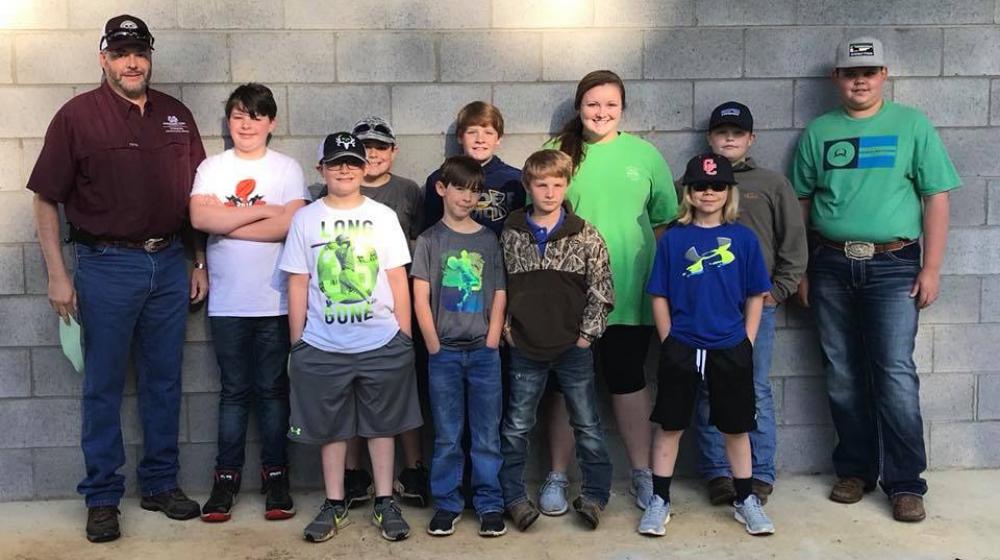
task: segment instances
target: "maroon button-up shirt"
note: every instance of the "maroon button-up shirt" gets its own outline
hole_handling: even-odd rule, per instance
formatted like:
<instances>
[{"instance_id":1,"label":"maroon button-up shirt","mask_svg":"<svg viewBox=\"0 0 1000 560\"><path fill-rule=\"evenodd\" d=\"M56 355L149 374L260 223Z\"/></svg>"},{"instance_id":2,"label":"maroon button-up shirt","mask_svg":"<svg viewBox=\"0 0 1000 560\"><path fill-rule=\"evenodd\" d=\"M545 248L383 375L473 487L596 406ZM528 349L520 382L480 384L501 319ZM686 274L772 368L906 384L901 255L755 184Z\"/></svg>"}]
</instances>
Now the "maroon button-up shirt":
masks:
<instances>
[{"instance_id":1,"label":"maroon button-up shirt","mask_svg":"<svg viewBox=\"0 0 1000 560\"><path fill-rule=\"evenodd\" d=\"M192 114L181 102L166 94L149 89L143 112L134 104L115 93L106 82L99 87L70 99L56 114L47 129L43 147L27 185L30 190L64 204L67 220L76 227L98 237L136 241L177 233L187 219L190 193L197 167L206 155Z\"/></svg>"}]
</instances>

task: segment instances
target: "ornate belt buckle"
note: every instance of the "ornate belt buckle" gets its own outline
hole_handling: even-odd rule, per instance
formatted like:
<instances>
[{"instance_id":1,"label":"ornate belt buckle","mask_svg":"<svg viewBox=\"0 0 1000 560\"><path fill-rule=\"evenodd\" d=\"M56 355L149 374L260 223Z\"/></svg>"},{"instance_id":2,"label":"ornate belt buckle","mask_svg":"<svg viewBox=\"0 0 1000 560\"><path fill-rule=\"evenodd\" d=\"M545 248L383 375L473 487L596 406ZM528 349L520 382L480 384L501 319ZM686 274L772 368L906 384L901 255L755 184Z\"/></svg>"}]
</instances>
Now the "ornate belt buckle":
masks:
<instances>
[{"instance_id":1,"label":"ornate belt buckle","mask_svg":"<svg viewBox=\"0 0 1000 560\"><path fill-rule=\"evenodd\" d=\"M168 239L162 238L151 238L146 240L143 244L143 248L145 252L150 253L155 253L165 248L169 243Z\"/></svg>"},{"instance_id":2,"label":"ornate belt buckle","mask_svg":"<svg viewBox=\"0 0 1000 560\"><path fill-rule=\"evenodd\" d=\"M853 260L870 260L875 255L875 244L871 242L855 241L848 241L844 243L844 252L846 257Z\"/></svg>"}]
</instances>

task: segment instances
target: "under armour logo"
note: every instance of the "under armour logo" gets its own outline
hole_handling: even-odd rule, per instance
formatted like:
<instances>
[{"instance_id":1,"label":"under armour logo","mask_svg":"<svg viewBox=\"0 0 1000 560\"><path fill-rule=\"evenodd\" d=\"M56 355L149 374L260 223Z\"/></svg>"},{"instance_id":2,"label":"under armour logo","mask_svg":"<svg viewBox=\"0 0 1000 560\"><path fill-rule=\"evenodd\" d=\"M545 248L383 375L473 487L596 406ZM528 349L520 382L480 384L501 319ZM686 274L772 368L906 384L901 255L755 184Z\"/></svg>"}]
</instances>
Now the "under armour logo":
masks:
<instances>
[{"instance_id":1,"label":"under armour logo","mask_svg":"<svg viewBox=\"0 0 1000 560\"><path fill-rule=\"evenodd\" d=\"M335 143L338 146L340 146L346 149L350 149L356 145L356 141L354 137L347 135L341 135L336 138Z\"/></svg>"},{"instance_id":2,"label":"under armour logo","mask_svg":"<svg viewBox=\"0 0 1000 560\"><path fill-rule=\"evenodd\" d=\"M717 175L717 164L714 159L704 159L702 163L703 165L703 170L706 175L713 176Z\"/></svg>"}]
</instances>

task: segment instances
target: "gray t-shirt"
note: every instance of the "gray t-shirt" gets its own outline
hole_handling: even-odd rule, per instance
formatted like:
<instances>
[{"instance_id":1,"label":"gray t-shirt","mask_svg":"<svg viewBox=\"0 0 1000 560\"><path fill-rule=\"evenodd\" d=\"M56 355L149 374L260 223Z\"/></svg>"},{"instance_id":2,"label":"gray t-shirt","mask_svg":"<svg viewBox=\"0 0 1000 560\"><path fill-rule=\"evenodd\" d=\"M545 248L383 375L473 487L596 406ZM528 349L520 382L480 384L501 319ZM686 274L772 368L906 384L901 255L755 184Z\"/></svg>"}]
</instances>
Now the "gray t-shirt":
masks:
<instances>
[{"instance_id":1,"label":"gray t-shirt","mask_svg":"<svg viewBox=\"0 0 1000 560\"><path fill-rule=\"evenodd\" d=\"M485 344L495 290L505 290L505 274L501 249L496 236L490 229L484 227L474 233L456 233L441 221L418 236L410 276L427 281L431 288L431 307L437 332L442 348L453 350L464 350L481 347Z\"/></svg>"}]
</instances>

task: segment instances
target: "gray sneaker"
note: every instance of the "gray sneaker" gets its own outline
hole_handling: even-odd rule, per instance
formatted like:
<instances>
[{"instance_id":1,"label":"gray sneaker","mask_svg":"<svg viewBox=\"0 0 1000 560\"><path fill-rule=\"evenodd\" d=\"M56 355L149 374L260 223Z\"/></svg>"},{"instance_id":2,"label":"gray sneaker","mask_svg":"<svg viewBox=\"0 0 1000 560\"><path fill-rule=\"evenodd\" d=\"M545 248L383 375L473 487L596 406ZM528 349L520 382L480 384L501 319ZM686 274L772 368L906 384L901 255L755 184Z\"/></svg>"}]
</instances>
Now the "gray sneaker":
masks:
<instances>
[{"instance_id":1,"label":"gray sneaker","mask_svg":"<svg viewBox=\"0 0 1000 560\"><path fill-rule=\"evenodd\" d=\"M398 506L392 499L383 501L380 505L377 500L373 510L372 521L379 528L383 537L388 540L393 541L403 540L409 536L410 528L404 519Z\"/></svg>"},{"instance_id":2,"label":"gray sneaker","mask_svg":"<svg viewBox=\"0 0 1000 560\"><path fill-rule=\"evenodd\" d=\"M748 533L752 535L769 535L775 533L775 527L764 511L759 498L755 495L751 494L742 503L738 502L734 502L734 516L737 521L744 524Z\"/></svg>"},{"instance_id":3,"label":"gray sneaker","mask_svg":"<svg viewBox=\"0 0 1000 560\"><path fill-rule=\"evenodd\" d=\"M539 509L541 513L550 516L558 516L568 512L567 489L569 482L565 474L555 471L551 471L546 480L541 487L539 493Z\"/></svg>"},{"instance_id":4,"label":"gray sneaker","mask_svg":"<svg viewBox=\"0 0 1000 560\"><path fill-rule=\"evenodd\" d=\"M325 500L313 521L308 524L304 530L304 537L307 541L316 543L325 541L335 536L338 530L349 524L347 517L348 513L346 507L339 505L334 505L329 499Z\"/></svg>"},{"instance_id":5,"label":"gray sneaker","mask_svg":"<svg viewBox=\"0 0 1000 560\"><path fill-rule=\"evenodd\" d=\"M663 536L666 532L666 525L670 519L670 506L669 502L664 502L662 498L658 495L653 495L644 512L637 529L640 534L652 536Z\"/></svg>"},{"instance_id":6,"label":"gray sneaker","mask_svg":"<svg viewBox=\"0 0 1000 560\"><path fill-rule=\"evenodd\" d=\"M629 488L629 493L636 498L636 504L639 509L645 510L653 495L653 489L652 474L650 469L632 469L631 474L631 484Z\"/></svg>"}]
</instances>

